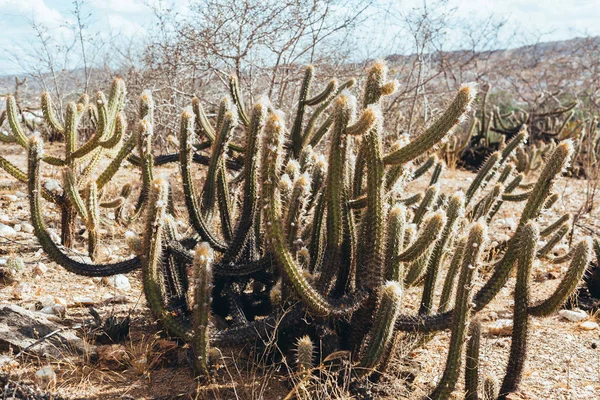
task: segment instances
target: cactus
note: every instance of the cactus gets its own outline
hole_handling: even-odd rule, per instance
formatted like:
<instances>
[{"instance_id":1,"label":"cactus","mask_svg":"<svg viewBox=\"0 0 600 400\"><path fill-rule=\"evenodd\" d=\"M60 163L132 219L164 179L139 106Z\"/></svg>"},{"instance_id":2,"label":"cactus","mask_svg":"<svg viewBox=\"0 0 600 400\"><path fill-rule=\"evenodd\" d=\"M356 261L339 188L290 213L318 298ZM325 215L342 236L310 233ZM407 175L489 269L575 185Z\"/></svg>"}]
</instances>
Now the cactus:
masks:
<instances>
[{"instance_id":1,"label":"cactus","mask_svg":"<svg viewBox=\"0 0 600 400\"><path fill-rule=\"evenodd\" d=\"M154 105L149 90L140 96L136 125L128 129L123 112L124 84L116 79L107 100L100 92L87 107L85 97L67 107L64 115L57 115L47 94L42 95L43 116L51 130L65 136L65 154L60 157L44 155L41 138L27 136L18 119L16 100L9 98L6 114L12 133L1 140L28 149L28 168L26 172L0 157L0 166L18 180L27 184L34 232L48 257L73 273L90 276L125 273L141 267L145 297L149 307L169 335L178 336L193 349L196 374L203 379L210 377L209 349L264 341L264 334L276 341L284 356L295 349L303 383L316 378L319 363L338 350L348 353L358 375L377 379L385 370L404 331L425 339L438 332L452 330L445 371L429 398L448 398L461 374L462 355L469 322L498 295L517 264L513 343L501 395L516 389L525 357L528 318L551 315L571 296L590 262L592 244L587 238L576 243L565 256L553 257L550 252L568 232L571 217L565 214L539 232L534 220L560 198L551 188L574 152L572 143L563 141L535 157L541 176L526 185L513 157L528 135L525 122L515 130L488 102L479 125L474 119L469 129L485 142L498 144L464 194L447 192L440 182L445 166L433 152L458 151L465 143L442 143L464 118L476 94L473 85L463 86L441 116L419 135L404 143L399 141L385 154L382 105L398 84L387 79L385 65L378 61L368 72L361 104L347 90L355 81L326 83L321 93L310 95L314 69L307 67L289 134L284 115L262 97L252 104L243 102L237 78L230 78L229 95L220 104L216 119L208 117L197 98L181 113L177 153L154 155ZM53 241L42 216L42 198L55 203L62 211L65 230L78 217L88 230L88 250L94 263L77 262ZM118 224L129 225L125 240L135 257L114 264L98 263L99 228L112 222L102 214L112 211ZM534 304L529 302L531 265L536 258L570 265L554 293ZM518 227L505 245L486 248L486 227L507 201L525 201ZM141 171L141 187L133 215L124 212L133 187L125 184L113 198L106 194L125 159ZM465 372L467 399L479 396L477 322L471 324ZM160 178L160 166L175 162L181 181L186 214L173 215L180 204L166 178ZM43 188L39 169L48 163L63 170L63 195ZM401 305L404 288L423 284L419 312L405 314ZM471 294L475 273L484 266L480 259L489 249L493 271L480 289ZM94 133L85 143L79 143L81 120L89 118ZM499 395L486 378L481 394L486 398ZM104 155L114 157L97 176L94 167ZM497 141L492 132L502 125L512 133ZM182 238L177 230L183 218L192 234ZM440 301L436 305L434 293L445 275ZM547 237L546 246L538 246L538 237ZM195 176L204 174L206 180L199 186ZM425 190L410 190L416 180ZM318 358L313 343L321 343Z\"/></svg>"}]
</instances>

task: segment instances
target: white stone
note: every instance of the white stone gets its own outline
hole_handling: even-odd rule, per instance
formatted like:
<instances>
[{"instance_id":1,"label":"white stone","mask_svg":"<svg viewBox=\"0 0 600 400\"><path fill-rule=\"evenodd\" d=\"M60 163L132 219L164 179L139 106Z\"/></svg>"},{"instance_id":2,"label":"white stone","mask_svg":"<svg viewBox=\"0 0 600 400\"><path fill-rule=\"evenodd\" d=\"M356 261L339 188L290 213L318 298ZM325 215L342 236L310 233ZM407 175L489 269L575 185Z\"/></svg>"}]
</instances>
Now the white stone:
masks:
<instances>
[{"instance_id":1,"label":"white stone","mask_svg":"<svg viewBox=\"0 0 600 400\"><path fill-rule=\"evenodd\" d=\"M20 284L16 286L15 286L12 292L12 296L13 298L18 300L22 300L26 297L28 297L31 293L31 287L25 284Z\"/></svg>"},{"instance_id":2,"label":"white stone","mask_svg":"<svg viewBox=\"0 0 600 400\"><path fill-rule=\"evenodd\" d=\"M103 283L108 286L111 287L126 291L131 289L130 283L127 277L122 274L112 276L108 277L103 277L102 280Z\"/></svg>"},{"instance_id":3,"label":"white stone","mask_svg":"<svg viewBox=\"0 0 600 400\"><path fill-rule=\"evenodd\" d=\"M9 226L2 223L0 223L0 236L10 237L14 237L17 233L17 231L13 228Z\"/></svg>"},{"instance_id":4,"label":"white stone","mask_svg":"<svg viewBox=\"0 0 600 400\"><path fill-rule=\"evenodd\" d=\"M44 263L40 262L39 262L34 269L34 275L38 276L42 276L43 275L47 272L48 268L47 267Z\"/></svg>"},{"instance_id":5,"label":"white stone","mask_svg":"<svg viewBox=\"0 0 600 400\"><path fill-rule=\"evenodd\" d=\"M16 191L14 194L19 198L23 198L27 197L27 194L21 191Z\"/></svg>"},{"instance_id":6,"label":"white stone","mask_svg":"<svg viewBox=\"0 0 600 400\"><path fill-rule=\"evenodd\" d=\"M572 322L578 322L588 318L588 314L584 311L577 309L573 309L575 310L560 310L558 313L561 317L568 320Z\"/></svg>"},{"instance_id":7,"label":"white stone","mask_svg":"<svg viewBox=\"0 0 600 400\"><path fill-rule=\"evenodd\" d=\"M51 366L47 365L49 366L45 366L36 372L35 377L36 382L41 388L45 389L53 387L56 385L56 378L57 380L56 374Z\"/></svg>"},{"instance_id":8,"label":"white stone","mask_svg":"<svg viewBox=\"0 0 600 400\"><path fill-rule=\"evenodd\" d=\"M28 233L30 234L34 232L34 227L30 224L26 222L24 222L20 224L21 226L21 230L26 233Z\"/></svg>"},{"instance_id":9,"label":"white stone","mask_svg":"<svg viewBox=\"0 0 600 400\"><path fill-rule=\"evenodd\" d=\"M579 327L583 330L589 331L591 330L595 330L599 328L599 324L597 322L591 321L587 320L589 321L585 321L579 324Z\"/></svg>"},{"instance_id":10,"label":"white stone","mask_svg":"<svg viewBox=\"0 0 600 400\"><path fill-rule=\"evenodd\" d=\"M8 202L13 202L17 201L18 197L16 195L12 194L5 194L1 197L5 200L10 201Z\"/></svg>"}]
</instances>

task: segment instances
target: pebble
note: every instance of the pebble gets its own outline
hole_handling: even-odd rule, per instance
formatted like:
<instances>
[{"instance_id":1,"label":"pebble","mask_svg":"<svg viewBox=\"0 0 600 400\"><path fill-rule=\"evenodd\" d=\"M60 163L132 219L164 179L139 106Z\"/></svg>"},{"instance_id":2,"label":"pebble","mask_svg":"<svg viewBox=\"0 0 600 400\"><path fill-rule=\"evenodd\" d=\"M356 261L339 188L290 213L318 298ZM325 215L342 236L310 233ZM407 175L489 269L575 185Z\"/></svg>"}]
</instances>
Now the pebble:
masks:
<instances>
[{"instance_id":1,"label":"pebble","mask_svg":"<svg viewBox=\"0 0 600 400\"><path fill-rule=\"evenodd\" d=\"M597 322L591 321L585 321L581 323L580 322L579 326L582 330L591 331L591 330L595 330L599 328L599 324Z\"/></svg>"},{"instance_id":2,"label":"pebble","mask_svg":"<svg viewBox=\"0 0 600 400\"><path fill-rule=\"evenodd\" d=\"M558 312L561 317L568 320L572 322L578 322L588 318L588 316L586 312L578 309L573 309L575 310L561 310Z\"/></svg>"},{"instance_id":3,"label":"pebble","mask_svg":"<svg viewBox=\"0 0 600 400\"><path fill-rule=\"evenodd\" d=\"M34 275L37 276L41 276L45 274L48 270L48 268L44 263L40 262L39 262L34 269Z\"/></svg>"},{"instance_id":4,"label":"pebble","mask_svg":"<svg viewBox=\"0 0 600 400\"><path fill-rule=\"evenodd\" d=\"M73 299L74 304L77 306L91 306L95 305L95 301L89 297L75 296Z\"/></svg>"},{"instance_id":5,"label":"pebble","mask_svg":"<svg viewBox=\"0 0 600 400\"><path fill-rule=\"evenodd\" d=\"M24 222L20 224L21 228L21 232L22 231L26 233L30 233L30 234L34 232L34 227L30 224L26 222Z\"/></svg>"},{"instance_id":6,"label":"pebble","mask_svg":"<svg viewBox=\"0 0 600 400\"><path fill-rule=\"evenodd\" d=\"M17 300L22 300L26 297L30 295L32 290L31 287L23 283L14 287L13 291L12 292L12 297Z\"/></svg>"},{"instance_id":7,"label":"pebble","mask_svg":"<svg viewBox=\"0 0 600 400\"><path fill-rule=\"evenodd\" d=\"M10 201L8 202L13 202L17 201L18 197L16 195L12 194L5 194L1 197L5 200Z\"/></svg>"},{"instance_id":8,"label":"pebble","mask_svg":"<svg viewBox=\"0 0 600 400\"><path fill-rule=\"evenodd\" d=\"M489 325L488 329L488 333L498 336L509 336L512 334L513 326L513 321L510 319L499 319Z\"/></svg>"},{"instance_id":9,"label":"pebble","mask_svg":"<svg viewBox=\"0 0 600 400\"><path fill-rule=\"evenodd\" d=\"M48 365L41 368L35 374L35 379L37 384L43 389L51 388L55 386L57 378L55 373L52 367Z\"/></svg>"},{"instance_id":10,"label":"pebble","mask_svg":"<svg viewBox=\"0 0 600 400\"><path fill-rule=\"evenodd\" d=\"M0 223L0 236L10 237L14 237L17 233L17 231L13 228L9 226L2 223Z\"/></svg>"},{"instance_id":11,"label":"pebble","mask_svg":"<svg viewBox=\"0 0 600 400\"><path fill-rule=\"evenodd\" d=\"M62 305L58 304L55 304L55 305L43 307L40 311L42 313L51 315L55 315L61 318L64 318L66 314L66 307Z\"/></svg>"},{"instance_id":12,"label":"pebble","mask_svg":"<svg viewBox=\"0 0 600 400\"><path fill-rule=\"evenodd\" d=\"M111 287L126 291L131 289L130 283L127 277L122 274L112 276L108 277L103 277L102 280L103 283L108 286Z\"/></svg>"},{"instance_id":13,"label":"pebble","mask_svg":"<svg viewBox=\"0 0 600 400\"><path fill-rule=\"evenodd\" d=\"M23 198L27 197L27 194L21 191L17 191L13 194L19 198Z\"/></svg>"}]
</instances>

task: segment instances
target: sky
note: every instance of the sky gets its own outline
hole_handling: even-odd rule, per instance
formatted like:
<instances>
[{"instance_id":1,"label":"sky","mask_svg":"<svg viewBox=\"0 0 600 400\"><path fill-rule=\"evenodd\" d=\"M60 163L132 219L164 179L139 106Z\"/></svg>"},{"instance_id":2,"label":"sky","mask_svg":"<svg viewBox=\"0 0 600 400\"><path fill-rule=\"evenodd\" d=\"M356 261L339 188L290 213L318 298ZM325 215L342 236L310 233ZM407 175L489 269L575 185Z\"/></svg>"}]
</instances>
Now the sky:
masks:
<instances>
[{"instance_id":1,"label":"sky","mask_svg":"<svg viewBox=\"0 0 600 400\"><path fill-rule=\"evenodd\" d=\"M499 18L506 18L510 28L524 34L520 38L530 42L562 40L585 35L600 35L600 8L597 0L448 0L450 8L455 8L454 14L466 19L475 18L484 18L492 13ZM75 23L72 0L0 0L0 75L12 74L23 72L23 61L39 41L32 27L33 20L40 26L47 28L47 32L57 38L69 36L67 25ZM109 27L114 36L122 40L140 41L151 32L156 21L149 4L155 4L162 0L85 0L84 15L90 14L89 21L90 31L101 32L105 27ZM381 0L382 4L391 4L401 13L422 5L424 0ZM183 11L190 0L176 0L177 7ZM520 41L518 45L527 44Z\"/></svg>"}]
</instances>

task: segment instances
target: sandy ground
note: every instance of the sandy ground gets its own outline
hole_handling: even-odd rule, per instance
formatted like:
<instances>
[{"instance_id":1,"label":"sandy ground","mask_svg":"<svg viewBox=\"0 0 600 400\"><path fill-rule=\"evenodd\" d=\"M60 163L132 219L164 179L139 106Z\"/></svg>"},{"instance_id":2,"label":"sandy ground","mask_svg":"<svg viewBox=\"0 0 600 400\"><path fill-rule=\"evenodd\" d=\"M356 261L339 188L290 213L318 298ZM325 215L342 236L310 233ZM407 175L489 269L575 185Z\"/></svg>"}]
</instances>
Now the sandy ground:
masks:
<instances>
[{"instance_id":1,"label":"sandy ground","mask_svg":"<svg viewBox=\"0 0 600 400\"><path fill-rule=\"evenodd\" d=\"M90 319L88 309L74 304L83 297L93 300L95 309L104 317L113 314L119 316L131 315L131 336L120 347L125 351L117 368L72 354L66 348L62 359L20 358L17 365L9 367L12 379L34 385L34 373L43 365L51 364L57 374L57 384L49 391L66 398L209 398L272 399L285 397L292 384L284 368L256 366L247 353L238 349L221 349L223 357L214 383L197 388L185 349L173 351L174 342L164 340L159 326L150 315L143 296L139 271L128 274L130 290L119 290L102 283L101 279L76 276L49 261L40 248L35 237L22 229L29 221L26 188L2 171L0 175L0 222L9 226L21 225L21 231L13 237L0 237L0 259L19 254L26 262L26 271L18 282L0 287L0 302L11 302L26 308L63 302L67 305L67 313L62 323L71 326L84 323ZM582 330L579 323L570 322L555 315L543 319L532 318L527 362L520 392L512 397L527 399L592 399L600 397L600 330ZM379 386L374 388L374 398L419 398L429 392L443 372L449 333L439 333L409 354L410 365L418 371L411 385L402 379L398 360ZM482 363L484 374L494 374L501 382L510 346L510 338L485 333L496 318L511 318L514 281L512 277L510 283L479 316L483 322ZM575 213L584 201L584 182L565 178L557 184L555 191L563 195L562 199L540 218L541 226L545 226L565 212ZM140 223L127 228L103 226L100 260L114 261L131 256L123 241L125 229L141 232ZM533 298L540 299L551 293L562 277L565 267L539 264L534 267ZM523 204L505 204L490 227L492 240L501 241L514 231ZM441 182L442 192L451 193L467 187L474 174L461 171L446 171ZM124 182L135 183L134 199L139 189L139 173L128 165L117 174L116 182L109 185L106 199L116 194ZM25 152L17 147L2 145L2 155L25 169ZM420 297L420 288L411 288L406 296L406 313L416 310ZM597 214L584 216L578 222L600 233L600 221ZM57 229L58 211L46 204L45 219L50 228ZM60 169L44 166L43 178L60 177ZM180 186L174 167L160 168L166 175L175 177L173 183ZM33 271L40 262L49 268L42 276L36 276ZM113 296L123 296L125 303L117 304L103 302ZM425 185L426 178L410 185L409 190L417 191ZM15 290L20 284L25 290L20 299L15 298ZM80 237L77 249L85 254L84 237ZM576 239L590 232L579 228L575 232ZM47 146L50 152L58 152L58 146ZM485 275L478 278L478 285L483 282ZM182 207L179 218L186 216ZM103 215L111 219L112 211ZM188 228L182 224L181 232ZM407 394L406 387L413 393Z\"/></svg>"}]
</instances>

